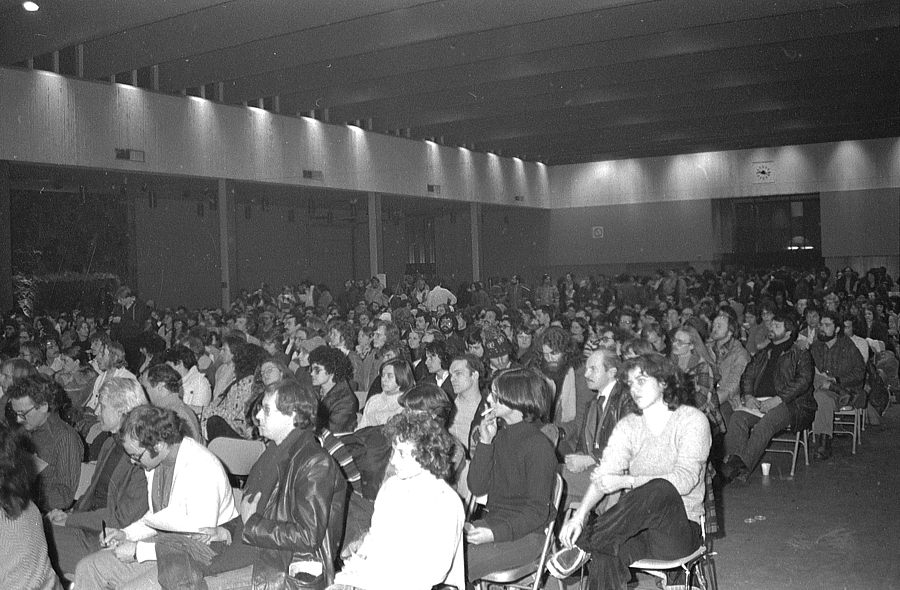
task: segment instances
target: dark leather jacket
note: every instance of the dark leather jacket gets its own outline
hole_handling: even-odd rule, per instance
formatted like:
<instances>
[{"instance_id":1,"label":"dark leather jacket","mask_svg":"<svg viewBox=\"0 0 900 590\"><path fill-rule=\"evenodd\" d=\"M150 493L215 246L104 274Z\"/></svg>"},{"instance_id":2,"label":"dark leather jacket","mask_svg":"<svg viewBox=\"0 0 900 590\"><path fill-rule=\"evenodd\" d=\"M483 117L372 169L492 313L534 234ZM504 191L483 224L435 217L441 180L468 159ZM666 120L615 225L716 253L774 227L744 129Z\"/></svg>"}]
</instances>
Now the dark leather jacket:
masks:
<instances>
[{"instance_id":1,"label":"dark leather jacket","mask_svg":"<svg viewBox=\"0 0 900 590\"><path fill-rule=\"evenodd\" d=\"M319 444L311 430L305 430L289 449L290 459L278 465L278 481L262 513L253 514L245 523L243 529L243 540L257 551L254 561L252 589L257 590L282 590L296 587L295 581L288 576L289 565L295 561L318 560L323 563L329 583L333 578L333 556L337 554L344 514L346 497L346 482L338 466L332 458ZM331 546L324 545L327 531Z\"/></svg>"},{"instance_id":2,"label":"dark leather jacket","mask_svg":"<svg viewBox=\"0 0 900 590\"><path fill-rule=\"evenodd\" d=\"M811 424L816 412L817 406L813 393L813 360L808 350L802 349L794 343L788 350L777 359L777 366L774 376L775 389L778 395L787 406L790 412L792 431L802 430ZM741 380L741 395L755 395L760 377L770 358L772 347L771 343L755 354L746 368Z\"/></svg>"},{"instance_id":3,"label":"dark leather jacket","mask_svg":"<svg viewBox=\"0 0 900 590\"><path fill-rule=\"evenodd\" d=\"M864 385L866 374L866 368L865 363L859 350L850 338L840 334L832 347L828 348L826 343L818 340L811 345L809 349L813 359L815 367L822 373L826 373L838 380L832 385L830 389L839 395L850 395L851 403L855 407L865 407L865 392Z\"/></svg>"}]
</instances>

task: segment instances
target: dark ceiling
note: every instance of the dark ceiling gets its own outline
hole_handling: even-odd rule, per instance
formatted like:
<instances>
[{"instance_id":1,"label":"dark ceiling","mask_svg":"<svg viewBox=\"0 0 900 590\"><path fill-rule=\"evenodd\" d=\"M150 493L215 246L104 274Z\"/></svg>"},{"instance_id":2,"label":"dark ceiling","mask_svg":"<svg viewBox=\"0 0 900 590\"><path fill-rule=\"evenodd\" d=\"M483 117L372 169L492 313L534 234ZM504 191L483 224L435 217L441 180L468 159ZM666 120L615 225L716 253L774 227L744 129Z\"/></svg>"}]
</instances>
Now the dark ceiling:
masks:
<instances>
[{"instance_id":1,"label":"dark ceiling","mask_svg":"<svg viewBox=\"0 0 900 590\"><path fill-rule=\"evenodd\" d=\"M373 130L556 164L900 135L900 6L896 0L670 0L648 1L624 0L37 0L42 10L28 14L17 0L0 0L0 64L52 69L57 50L60 73L75 75L80 44L85 78L131 83L133 71L139 86L152 89L155 75L160 92L200 95L234 104L249 103L292 115L310 115L335 123L356 122Z\"/></svg>"}]
</instances>

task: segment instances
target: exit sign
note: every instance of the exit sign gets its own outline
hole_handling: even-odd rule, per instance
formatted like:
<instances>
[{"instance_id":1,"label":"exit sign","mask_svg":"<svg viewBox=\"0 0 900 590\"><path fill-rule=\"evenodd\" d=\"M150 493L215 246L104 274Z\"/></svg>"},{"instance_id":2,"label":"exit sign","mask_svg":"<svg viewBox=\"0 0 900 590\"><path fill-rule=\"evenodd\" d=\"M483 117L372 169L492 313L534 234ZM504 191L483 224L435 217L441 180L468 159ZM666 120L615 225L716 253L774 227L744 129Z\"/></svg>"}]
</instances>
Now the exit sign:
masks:
<instances>
[{"instance_id":1,"label":"exit sign","mask_svg":"<svg viewBox=\"0 0 900 590\"><path fill-rule=\"evenodd\" d=\"M603 226L594 226L591 231L593 239L602 239L604 236L604 230Z\"/></svg>"}]
</instances>

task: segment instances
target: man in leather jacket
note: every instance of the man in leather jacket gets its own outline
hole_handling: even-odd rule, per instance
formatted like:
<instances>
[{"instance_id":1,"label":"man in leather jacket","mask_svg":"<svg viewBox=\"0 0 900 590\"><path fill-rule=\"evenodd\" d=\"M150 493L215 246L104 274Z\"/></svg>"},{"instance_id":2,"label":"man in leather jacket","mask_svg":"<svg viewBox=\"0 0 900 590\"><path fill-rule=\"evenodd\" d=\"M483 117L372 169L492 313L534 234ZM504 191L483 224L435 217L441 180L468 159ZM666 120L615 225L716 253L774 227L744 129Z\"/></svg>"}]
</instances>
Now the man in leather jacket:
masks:
<instances>
[{"instance_id":1,"label":"man in leather jacket","mask_svg":"<svg viewBox=\"0 0 900 590\"><path fill-rule=\"evenodd\" d=\"M212 586L276 590L325 586L334 576L334 559L339 545L346 499L347 485L338 465L321 446L315 436L317 397L310 386L288 381L280 381L268 386L256 416L261 435L272 442L254 465L248 477L239 511L241 516L220 527L200 530L216 555L207 562L201 554L192 560L184 560L175 545L167 554L174 566L164 574L160 556L159 582L163 589L208 587L204 575L220 578Z\"/></svg>"},{"instance_id":2,"label":"man in leather jacket","mask_svg":"<svg viewBox=\"0 0 900 590\"><path fill-rule=\"evenodd\" d=\"M796 325L792 316L779 314L774 317L768 327L770 344L754 355L741 378L741 395L742 405L735 410L728 423L725 439L726 460L722 469L722 475L726 483L737 478L745 481L762 456L770 440L779 432L789 428L794 431L809 427L816 412L816 403L813 397L813 361L809 352L797 345L793 336L796 330Z\"/></svg>"}]
</instances>

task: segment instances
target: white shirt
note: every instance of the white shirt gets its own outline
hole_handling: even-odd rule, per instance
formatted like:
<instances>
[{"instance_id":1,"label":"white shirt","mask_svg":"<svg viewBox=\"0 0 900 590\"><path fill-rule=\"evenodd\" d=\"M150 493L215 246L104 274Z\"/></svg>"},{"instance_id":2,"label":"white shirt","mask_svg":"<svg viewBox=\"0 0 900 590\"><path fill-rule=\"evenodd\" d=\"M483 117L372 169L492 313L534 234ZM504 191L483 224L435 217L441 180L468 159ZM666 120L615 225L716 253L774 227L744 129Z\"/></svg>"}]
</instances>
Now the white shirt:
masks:
<instances>
[{"instance_id":1,"label":"white shirt","mask_svg":"<svg viewBox=\"0 0 900 590\"><path fill-rule=\"evenodd\" d=\"M212 393L210 384L205 375L199 372L197 366L193 366L189 371L182 379L183 401L186 405L196 407L203 407L209 404L211 399Z\"/></svg>"},{"instance_id":2,"label":"white shirt","mask_svg":"<svg viewBox=\"0 0 900 590\"><path fill-rule=\"evenodd\" d=\"M435 286L428 294L426 298L425 305L429 312L435 312L439 306L443 304L448 304L452 305L456 304L457 300L456 296L448 290L440 286Z\"/></svg>"},{"instance_id":3,"label":"white shirt","mask_svg":"<svg viewBox=\"0 0 900 590\"><path fill-rule=\"evenodd\" d=\"M336 575L335 583L354 586L368 590L422 590L444 582L460 588L465 588L462 534L464 514L460 498L448 484L427 471L408 479L392 477L384 483L376 499L370 530L359 549L345 564L343 570Z\"/></svg>"}]
</instances>

